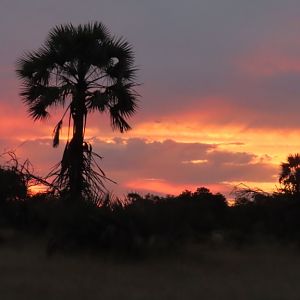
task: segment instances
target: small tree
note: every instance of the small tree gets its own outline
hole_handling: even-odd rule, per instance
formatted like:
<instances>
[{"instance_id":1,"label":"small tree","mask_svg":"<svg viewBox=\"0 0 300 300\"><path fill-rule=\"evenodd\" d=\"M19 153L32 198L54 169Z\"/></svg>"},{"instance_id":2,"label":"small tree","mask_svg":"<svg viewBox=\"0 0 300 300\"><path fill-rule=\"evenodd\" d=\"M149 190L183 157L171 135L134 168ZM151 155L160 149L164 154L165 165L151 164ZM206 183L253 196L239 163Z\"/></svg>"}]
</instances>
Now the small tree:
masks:
<instances>
[{"instance_id":1,"label":"small tree","mask_svg":"<svg viewBox=\"0 0 300 300\"><path fill-rule=\"evenodd\" d=\"M2 204L13 201L23 201L28 195L28 190L31 184L35 185L39 178L33 175L33 169L29 161L27 159L22 163L19 161L16 155L13 151L9 151L1 154L0 158L6 160L3 165L0 166L0 203Z\"/></svg>"},{"instance_id":2,"label":"small tree","mask_svg":"<svg viewBox=\"0 0 300 300\"><path fill-rule=\"evenodd\" d=\"M279 183L284 185L283 191L286 192L290 193L294 195L300 195L300 157L299 153L294 155L289 155L287 159L287 162L281 163L281 170L279 179Z\"/></svg>"},{"instance_id":3,"label":"small tree","mask_svg":"<svg viewBox=\"0 0 300 300\"><path fill-rule=\"evenodd\" d=\"M22 173L20 171L13 167L0 167L0 203L4 203L12 201L23 200L26 198L27 194L27 188L26 179Z\"/></svg>"}]
</instances>

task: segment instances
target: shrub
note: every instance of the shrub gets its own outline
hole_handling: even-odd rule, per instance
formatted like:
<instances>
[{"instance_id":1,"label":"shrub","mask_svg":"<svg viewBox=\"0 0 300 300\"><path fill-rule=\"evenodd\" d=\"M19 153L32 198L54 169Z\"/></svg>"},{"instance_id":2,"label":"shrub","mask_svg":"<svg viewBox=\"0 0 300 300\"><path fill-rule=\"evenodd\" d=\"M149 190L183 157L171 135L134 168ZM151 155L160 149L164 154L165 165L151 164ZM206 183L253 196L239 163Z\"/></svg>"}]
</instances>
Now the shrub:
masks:
<instances>
[{"instance_id":1,"label":"shrub","mask_svg":"<svg viewBox=\"0 0 300 300\"><path fill-rule=\"evenodd\" d=\"M27 194L27 186L26 181L22 173L17 170L16 168L10 167L4 168L6 167L0 167L0 203L5 203L11 201L21 200L26 198Z\"/></svg>"}]
</instances>

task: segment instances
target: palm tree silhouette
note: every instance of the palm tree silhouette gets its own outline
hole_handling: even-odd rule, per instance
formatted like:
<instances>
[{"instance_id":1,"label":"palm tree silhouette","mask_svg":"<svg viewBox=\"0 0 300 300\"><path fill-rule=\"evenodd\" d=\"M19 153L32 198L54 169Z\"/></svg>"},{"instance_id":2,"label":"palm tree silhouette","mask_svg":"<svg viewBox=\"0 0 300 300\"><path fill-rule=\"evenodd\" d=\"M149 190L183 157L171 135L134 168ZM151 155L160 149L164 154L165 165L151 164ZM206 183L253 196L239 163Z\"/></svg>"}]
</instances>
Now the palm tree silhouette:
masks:
<instances>
[{"instance_id":1,"label":"palm tree silhouette","mask_svg":"<svg viewBox=\"0 0 300 300\"><path fill-rule=\"evenodd\" d=\"M61 171L50 173L57 175L59 185L68 190L72 199L79 199L88 185L88 181L97 186L95 180L101 177L90 177L92 154L91 146L84 141L86 121L88 113L95 111L109 114L112 128L123 132L131 129L126 120L136 112L138 96L134 90L136 70L134 66L134 55L131 45L122 38L112 37L107 29L102 23L95 22L83 25L75 26L71 24L54 27L50 32L43 46L37 50L25 54L17 63L17 73L23 84L21 95L28 108L30 116L35 120L48 118L49 114L48 109L54 106L61 106L66 107L65 113L55 128L54 133L53 146L56 147L59 143L59 136L64 116L69 112L69 125L73 130L71 140L67 142L62 160L59 165ZM105 177L104 173L100 170L97 174Z\"/></svg>"},{"instance_id":2,"label":"palm tree silhouette","mask_svg":"<svg viewBox=\"0 0 300 300\"><path fill-rule=\"evenodd\" d=\"M289 155L287 159L287 162L281 164L281 170L279 180L279 182L283 184L284 186L284 190L293 194L300 194L300 157L299 153L294 155Z\"/></svg>"}]
</instances>

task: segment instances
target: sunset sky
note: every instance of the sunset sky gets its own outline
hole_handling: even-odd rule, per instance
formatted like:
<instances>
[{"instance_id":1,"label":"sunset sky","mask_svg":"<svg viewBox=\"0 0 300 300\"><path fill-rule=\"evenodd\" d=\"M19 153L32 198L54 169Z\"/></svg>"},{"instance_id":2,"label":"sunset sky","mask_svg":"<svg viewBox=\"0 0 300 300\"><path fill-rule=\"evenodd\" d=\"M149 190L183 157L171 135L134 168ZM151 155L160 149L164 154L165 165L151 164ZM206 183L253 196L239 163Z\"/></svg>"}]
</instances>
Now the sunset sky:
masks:
<instances>
[{"instance_id":1,"label":"sunset sky","mask_svg":"<svg viewBox=\"0 0 300 300\"><path fill-rule=\"evenodd\" d=\"M118 182L118 186L108 186L119 195L130 191L177 194L185 189L193 190L203 185L215 192L221 192L228 195L234 186L242 182L250 186L271 190L277 185L280 163L285 160L288 154L300 152L300 1L296 0L139 0L43 0L1 0L0 23L1 46L0 51L0 152L14 148L19 158L31 160L38 174L44 175L50 167L60 160L64 144L54 150L51 145L52 130L62 115L59 110L53 110L49 120L33 122L28 116L26 108L19 98L20 84L14 72L16 60L26 52L37 49L43 42L52 26L71 22L75 25L92 21L102 21L114 35L125 37L133 46L139 71L137 80L141 84L137 89L141 97L137 114L130 120L133 130L124 134L111 131L106 115L93 114L88 121L87 137L96 151L103 157L102 166L108 177ZM65 127L63 133L66 138L67 131Z\"/></svg>"}]
</instances>

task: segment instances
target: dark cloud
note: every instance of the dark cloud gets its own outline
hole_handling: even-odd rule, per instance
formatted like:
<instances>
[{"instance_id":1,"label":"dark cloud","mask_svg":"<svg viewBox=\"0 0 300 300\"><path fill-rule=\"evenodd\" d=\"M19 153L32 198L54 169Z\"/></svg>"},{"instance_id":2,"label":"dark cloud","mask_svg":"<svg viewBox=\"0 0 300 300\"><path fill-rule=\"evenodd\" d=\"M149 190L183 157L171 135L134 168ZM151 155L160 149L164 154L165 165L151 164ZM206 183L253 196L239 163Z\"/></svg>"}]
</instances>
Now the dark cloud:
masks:
<instances>
[{"instance_id":1,"label":"dark cloud","mask_svg":"<svg viewBox=\"0 0 300 300\"><path fill-rule=\"evenodd\" d=\"M123 140L119 140L114 144L108 144L104 142L98 141L94 144L94 148L104 157L103 162L103 168L112 176L120 177L120 182L126 182L127 179L136 180L154 178L163 180L173 184L196 184L200 185L211 184L216 184L220 182L241 181L248 181L267 182L274 181L273 175L277 173L277 167L273 166L266 160L259 160L256 155L249 153L240 153L224 151L219 150L215 145L211 145L196 143L179 143L172 141L156 142L148 143L147 141L139 139L130 139L127 141Z\"/></svg>"}]
</instances>

